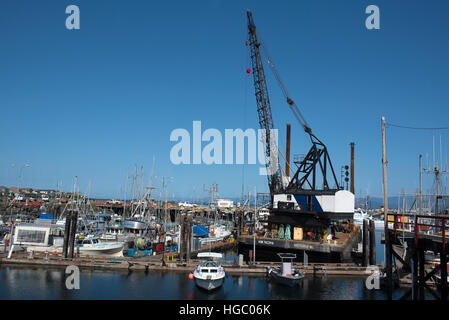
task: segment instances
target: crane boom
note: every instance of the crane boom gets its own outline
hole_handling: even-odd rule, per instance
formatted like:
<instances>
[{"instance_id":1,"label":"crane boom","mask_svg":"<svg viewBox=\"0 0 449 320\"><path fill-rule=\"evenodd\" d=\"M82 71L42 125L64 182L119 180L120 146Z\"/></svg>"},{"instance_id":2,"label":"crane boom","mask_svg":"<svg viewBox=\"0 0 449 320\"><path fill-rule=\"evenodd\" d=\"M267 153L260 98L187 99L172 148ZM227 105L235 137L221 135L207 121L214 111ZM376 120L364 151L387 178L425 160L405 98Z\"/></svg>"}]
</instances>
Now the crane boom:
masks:
<instances>
[{"instance_id":1,"label":"crane boom","mask_svg":"<svg viewBox=\"0 0 449 320\"><path fill-rule=\"evenodd\" d=\"M271 195L282 190L281 176L280 175L277 162L273 164L274 154L275 152L277 156L277 149L273 148L275 143L272 139L272 131L274 128L268 91L261 57L259 49L260 45L257 38L256 29L252 16L252 14L248 9L247 13L248 21L248 29L249 33L248 38L252 68L253 72L253 76L259 121L260 128L264 130L265 136L265 155L267 170L268 183Z\"/></svg>"},{"instance_id":2,"label":"crane boom","mask_svg":"<svg viewBox=\"0 0 449 320\"><path fill-rule=\"evenodd\" d=\"M271 113L271 109L263 66L260 51L261 47L268 59L268 63L274 75L289 106L295 117L309 136L312 144L311 148L303 160L297 163L298 168L295 174L286 188L282 187L281 178L279 172L269 178L269 185L271 194L278 192L296 192L307 189L313 190L317 190L317 171L320 170L322 175L322 190L327 191L332 189L327 180L327 168L330 168L335 186L335 190L340 189L327 149L324 143L315 136L296 104L289 96L287 91L265 47L257 40L256 30L251 11L247 10L248 19L249 41L257 105L258 106L259 122L261 128L266 130L267 134L266 141L267 146L266 157L270 158L270 154L273 143L270 141L269 130L273 128L273 123Z\"/></svg>"}]
</instances>

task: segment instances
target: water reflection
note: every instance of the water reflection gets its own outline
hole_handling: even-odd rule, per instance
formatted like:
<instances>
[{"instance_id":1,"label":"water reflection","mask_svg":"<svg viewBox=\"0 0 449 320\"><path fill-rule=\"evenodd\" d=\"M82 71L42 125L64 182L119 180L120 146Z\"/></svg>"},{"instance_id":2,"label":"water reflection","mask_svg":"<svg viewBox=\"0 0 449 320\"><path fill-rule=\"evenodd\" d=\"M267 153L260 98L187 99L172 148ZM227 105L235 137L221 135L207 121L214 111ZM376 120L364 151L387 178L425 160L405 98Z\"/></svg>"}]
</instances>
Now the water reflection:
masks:
<instances>
[{"instance_id":1,"label":"water reflection","mask_svg":"<svg viewBox=\"0 0 449 320\"><path fill-rule=\"evenodd\" d=\"M229 299L244 300L270 299L283 300L287 299L340 300L362 300L385 299L383 291L369 290L365 289L365 279L360 277L342 277L326 276L318 277L306 276L300 285L292 288L280 285L264 276L257 276L227 275L222 287L215 291L209 292L195 286L194 281L188 279L188 272L178 272L151 271L147 273L135 271L130 273L126 271L81 270L80 277L80 290L66 290L65 285L65 269L59 269L32 267L8 267L2 266L0 270L0 299L146 299L161 299L176 300L180 299L225 300ZM399 298L402 292L398 290L392 298Z\"/></svg>"}]
</instances>

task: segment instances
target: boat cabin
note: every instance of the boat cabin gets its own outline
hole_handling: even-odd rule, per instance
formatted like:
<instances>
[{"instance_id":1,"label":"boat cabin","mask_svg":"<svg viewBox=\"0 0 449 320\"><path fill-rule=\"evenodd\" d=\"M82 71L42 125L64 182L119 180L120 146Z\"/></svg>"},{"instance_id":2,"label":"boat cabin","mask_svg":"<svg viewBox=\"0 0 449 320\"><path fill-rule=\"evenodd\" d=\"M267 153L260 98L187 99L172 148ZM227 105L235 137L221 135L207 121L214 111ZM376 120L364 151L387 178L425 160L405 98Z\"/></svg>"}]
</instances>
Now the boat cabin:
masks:
<instances>
[{"instance_id":1,"label":"boat cabin","mask_svg":"<svg viewBox=\"0 0 449 320\"><path fill-rule=\"evenodd\" d=\"M202 253L198 253L197 257L199 258L203 258L207 259L203 261L196 267L196 271L203 276L211 276L219 274L217 273L221 273L224 271L223 267L213 260L214 259L219 259L223 257L224 256L220 253L210 252L200 252Z\"/></svg>"},{"instance_id":2,"label":"boat cabin","mask_svg":"<svg viewBox=\"0 0 449 320\"><path fill-rule=\"evenodd\" d=\"M99 239L95 237L88 237L84 238L80 238L76 240L76 245L79 246L95 244L97 244L99 243Z\"/></svg>"},{"instance_id":3,"label":"boat cabin","mask_svg":"<svg viewBox=\"0 0 449 320\"><path fill-rule=\"evenodd\" d=\"M290 253L278 253L278 255L281 259L282 262L281 267L282 276L290 276L293 274L292 271L292 265L293 261L296 257L296 254Z\"/></svg>"},{"instance_id":4,"label":"boat cabin","mask_svg":"<svg viewBox=\"0 0 449 320\"><path fill-rule=\"evenodd\" d=\"M218 273L222 267L219 266L216 262L212 261L204 261L197 266L197 271L200 273L205 274L209 274L213 275L214 274L218 274Z\"/></svg>"}]
</instances>

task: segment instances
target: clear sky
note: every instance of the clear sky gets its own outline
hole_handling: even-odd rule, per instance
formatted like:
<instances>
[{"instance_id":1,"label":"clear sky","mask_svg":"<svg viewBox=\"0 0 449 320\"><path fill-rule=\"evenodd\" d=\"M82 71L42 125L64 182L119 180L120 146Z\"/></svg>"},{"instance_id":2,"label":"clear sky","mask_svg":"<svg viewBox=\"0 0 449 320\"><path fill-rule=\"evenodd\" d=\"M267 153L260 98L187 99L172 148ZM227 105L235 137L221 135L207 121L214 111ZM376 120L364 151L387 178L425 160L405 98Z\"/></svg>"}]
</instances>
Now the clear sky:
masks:
<instances>
[{"instance_id":1,"label":"clear sky","mask_svg":"<svg viewBox=\"0 0 449 320\"><path fill-rule=\"evenodd\" d=\"M169 186L169 197L191 197L195 187L197 197L202 194L203 185L218 184L219 194L225 198L241 195L243 174L246 190L268 191L266 177L258 175L259 165L206 165L173 165L170 161L170 150L175 143L168 140L173 129L184 128L192 133L192 120L202 120L203 129L259 128L252 79L245 73L248 66L246 8L252 9L259 35L269 51L286 86L315 133L328 147L338 178L341 165L350 164L349 142L356 142L356 195L381 196L381 115L390 123L419 127L449 127L449 42L448 1L358 0L327 0L264 1L222 0L162 1L144 0L36 1L2 0L0 4L0 185L18 185L18 167L28 162L31 167L23 169L22 185L40 188L54 188L59 180L68 192L76 175L82 192L92 180L92 196L119 198L128 166L144 165L148 183L154 156L156 176L173 178ZM449 142L448 131L424 131L387 128L389 195L395 195L404 188L409 192L416 191L418 178L418 154L423 153L432 162L432 140L434 135L438 150L441 133L444 164L447 158ZM305 154L310 147L306 136L288 109L270 72L266 66L275 126L280 129L280 146L284 151L285 123L292 123L292 154ZM365 8L372 3L380 8L380 30L367 30ZM80 30L67 30L65 8L73 4L80 7ZM431 186L431 178L426 176L425 189Z\"/></svg>"}]
</instances>

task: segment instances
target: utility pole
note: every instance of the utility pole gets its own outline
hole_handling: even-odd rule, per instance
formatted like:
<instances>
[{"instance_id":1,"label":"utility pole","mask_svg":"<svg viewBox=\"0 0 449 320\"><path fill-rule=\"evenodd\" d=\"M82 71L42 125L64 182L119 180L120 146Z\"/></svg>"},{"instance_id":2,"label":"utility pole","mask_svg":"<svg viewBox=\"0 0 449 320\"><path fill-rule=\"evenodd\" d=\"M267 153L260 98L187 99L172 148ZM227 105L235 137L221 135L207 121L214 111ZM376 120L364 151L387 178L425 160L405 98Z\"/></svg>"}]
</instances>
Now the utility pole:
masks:
<instances>
[{"instance_id":1,"label":"utility pole","mask_svg":"<svg viewBox=\"0 0 449 320\"><path fill-rule=\"evenodd\" d=\"M422 154L420 154L419 157L419 213L421 216L422 212Z\"/></svg>"},{"instance_id":2,"label":"utility pole","mask_svg":"<svg viewBox=\"0 0 449 320\"><path fill-rule=\"evenodd\" d=\"M387 281L387 287L388 299L391 300L392 298L392 291L391 293L392 285L392 265L391 248L389 239L388 222L388 207L387 184L387 173L386 168L387 164L386 149L386 142L385 121L385 117L381 117L382 137L382 157L383 179L383 186L384 208L384 224L385 246L386 265Z\"/></svg>"}]
</instances>

